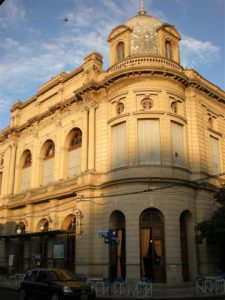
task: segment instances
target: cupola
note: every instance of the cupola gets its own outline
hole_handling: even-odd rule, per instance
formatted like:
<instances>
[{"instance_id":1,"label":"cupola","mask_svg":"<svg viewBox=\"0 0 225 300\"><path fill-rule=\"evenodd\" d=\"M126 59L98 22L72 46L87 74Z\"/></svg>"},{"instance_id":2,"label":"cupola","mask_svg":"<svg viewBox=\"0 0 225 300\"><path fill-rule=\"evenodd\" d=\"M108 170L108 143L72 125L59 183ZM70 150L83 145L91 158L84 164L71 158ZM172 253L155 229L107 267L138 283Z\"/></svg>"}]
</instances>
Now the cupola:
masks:
<instances>
[{"instance_id":1,"label":"cupola","mask_svg":"<svg viewBox=\"0 0 225 300\"><path fill-rule=\"evenodd\" d=\"M181 38L175 27L160 20L150 15L148 15L143 6L143 1L137 16L133 17L125 22L124 24L118 26L112 30L108 37L108 41L110 45L110 66L118 63L128 58L139 56L160 56L179 63L180 62L179 47L179 42Z\"/></svg>"}]
</instances>

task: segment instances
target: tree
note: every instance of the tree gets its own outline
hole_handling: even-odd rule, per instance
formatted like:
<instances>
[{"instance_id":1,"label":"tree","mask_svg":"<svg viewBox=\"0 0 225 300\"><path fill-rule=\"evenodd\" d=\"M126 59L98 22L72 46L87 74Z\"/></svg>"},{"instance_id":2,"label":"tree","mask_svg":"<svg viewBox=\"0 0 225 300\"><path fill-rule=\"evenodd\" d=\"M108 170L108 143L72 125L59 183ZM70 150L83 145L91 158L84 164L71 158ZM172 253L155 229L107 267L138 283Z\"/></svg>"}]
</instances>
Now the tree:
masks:
<instances>
[{"instance_id":1,"label":"tree","mask_svg":"<svg viewBox=\"0 0 225 300\"><path fill-rule=\"evenodd\" d=\"M197 236L197 242L200 243L204 240L206 240L207 244L216 245L218 249L218 257L220 265L220 269L225 272L225 184L223 184L219 190L215 195L214 198L219 207L217 209L214 213L210 219L203 221L196 226Z\"/></svg>"}]
</instances>

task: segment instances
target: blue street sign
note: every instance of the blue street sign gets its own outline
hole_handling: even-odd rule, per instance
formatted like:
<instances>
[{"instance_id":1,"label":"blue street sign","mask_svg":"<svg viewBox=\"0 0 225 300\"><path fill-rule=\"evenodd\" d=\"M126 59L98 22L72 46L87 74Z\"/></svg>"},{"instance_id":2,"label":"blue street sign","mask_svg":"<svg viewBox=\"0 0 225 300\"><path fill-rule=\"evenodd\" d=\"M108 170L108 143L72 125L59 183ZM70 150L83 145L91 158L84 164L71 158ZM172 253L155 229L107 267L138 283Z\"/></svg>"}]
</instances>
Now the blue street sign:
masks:
<instances>
[{"instance_id":1,"label":"blue street sign","mask_svg":"<svg viewBox=\"0 0 225 300\"><path fill-rule=\"evenodd\" d=\"M104 243L107 244L113 245L117 245L121 242L120 241L116 236L117 234L117 230L115 229L111 229L107 230L103 230L99 232L99 236L100 238L104 238Z\"/></svg>"},{"instance_id":2,"label":"blue street sign","mask_svg":"<svg viewBox=\"0 0 225 300\"><path fill-rule=\"evenodd\" d=\"M108 237L110 234L109 230L103 230L99 232L99 237L102 238Z\"/></svg>"}]
</instances>

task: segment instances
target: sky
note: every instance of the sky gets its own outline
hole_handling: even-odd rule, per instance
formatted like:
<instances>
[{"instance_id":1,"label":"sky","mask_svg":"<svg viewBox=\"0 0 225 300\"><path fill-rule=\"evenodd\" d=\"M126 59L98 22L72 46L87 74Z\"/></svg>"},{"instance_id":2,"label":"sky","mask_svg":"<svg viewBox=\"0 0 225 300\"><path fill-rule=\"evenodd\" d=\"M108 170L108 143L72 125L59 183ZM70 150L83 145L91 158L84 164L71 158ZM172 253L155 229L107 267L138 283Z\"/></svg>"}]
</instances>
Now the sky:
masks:
<instances>
[{"instance_id":1,"label":"sky","mask_svg":"<svg viewBox=\"0 0 225 300\"><path fill-rule=\"evenodd\" d=\"M0 131L10 124L10 109L13 103L19 100L24 101L35 95L39 86L61 72L69 72L82 64L84 56L94 51L100 52L104 58L104 69L108 69L109 57L109 49L107 41L107 37L111 30L118 25L123 23L128 19L136 15L140 6L140 0L5 0L0 7ZM181 58L181 66L189 68L193 68L209 81L225 90L225 0L145 0L145 8L149 14L167 23L174 25L183 38L180 44ZM69 22L63 21L66 16Z\"/></svg>"}]
</instances>

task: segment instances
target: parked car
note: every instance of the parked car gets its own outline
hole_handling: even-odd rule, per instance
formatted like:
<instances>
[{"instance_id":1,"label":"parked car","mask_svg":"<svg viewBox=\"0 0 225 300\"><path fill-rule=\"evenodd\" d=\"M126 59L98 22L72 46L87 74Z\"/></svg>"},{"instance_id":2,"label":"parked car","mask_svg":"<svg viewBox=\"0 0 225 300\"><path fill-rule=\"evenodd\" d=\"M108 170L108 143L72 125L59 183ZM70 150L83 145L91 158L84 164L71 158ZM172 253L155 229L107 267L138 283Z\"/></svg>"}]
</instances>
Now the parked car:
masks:
<instances>
[{"instance_id":1,"label":"parked car","mask_svg":"<svg viewBox=\"0 0 225 300\"><path fill-rule=\"evenodd\" d=\"M76 277L74 274L67 270L57 268L53 269L46 269L40 268L27 271L20 285L19 292L19 300L25 300L29 298L29 297L37 299L60 300L68 299L75 300L92 300L96 299L96 295L95 290L91 288L91 286L84 281L83 277Z\"/></svg>"}]
</instances>

